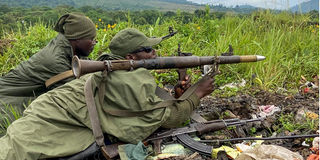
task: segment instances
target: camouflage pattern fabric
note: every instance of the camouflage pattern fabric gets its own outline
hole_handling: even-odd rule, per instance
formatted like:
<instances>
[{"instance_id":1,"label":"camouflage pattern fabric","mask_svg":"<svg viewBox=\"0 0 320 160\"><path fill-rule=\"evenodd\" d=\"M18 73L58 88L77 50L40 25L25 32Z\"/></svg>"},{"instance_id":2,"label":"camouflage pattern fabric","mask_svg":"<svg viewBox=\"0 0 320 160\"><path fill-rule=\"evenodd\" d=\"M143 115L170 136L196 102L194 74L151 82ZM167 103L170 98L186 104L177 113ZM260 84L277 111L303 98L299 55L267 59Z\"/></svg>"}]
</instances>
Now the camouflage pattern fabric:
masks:
<instances>
[{"instance_id":1,"label":"camouflage pattern fabric","mask_svg":"<svg viewBox=\"0 0 320 160\"><path fill-rule=\"evenodd\" d=\"M175 107L181 105L189 105L190 103L186 102L182 102L166 108L157 109L146 113L145 115L137 117L119 117L110 115L104 111L104 108L117 109L122 109L136 111L150 110L163 100L155 95L156 84L153 77L148 70L142 68L132 71L116 71L109 73L105 79L100 72L86 75L78 79L65 84L40 96L30 104L30 105L25 111L23 117L17 120L10 125L5 136L0 139L0 159L8 159L12 160L19 159L39 159L57 157L62 157L75 154L85 149L95 141L92 130L84 95L84 85L87 78L92 75L92 84L95 102L97 106L98 114L103 132L115 137L123 142L136 144L147 137L164 123L169 118L171 111L171 107ZM99 89L105 89L102 106L99 99ZM106 84L104 88L99 88L101 82Z\"/></svg>"}]
</instances>

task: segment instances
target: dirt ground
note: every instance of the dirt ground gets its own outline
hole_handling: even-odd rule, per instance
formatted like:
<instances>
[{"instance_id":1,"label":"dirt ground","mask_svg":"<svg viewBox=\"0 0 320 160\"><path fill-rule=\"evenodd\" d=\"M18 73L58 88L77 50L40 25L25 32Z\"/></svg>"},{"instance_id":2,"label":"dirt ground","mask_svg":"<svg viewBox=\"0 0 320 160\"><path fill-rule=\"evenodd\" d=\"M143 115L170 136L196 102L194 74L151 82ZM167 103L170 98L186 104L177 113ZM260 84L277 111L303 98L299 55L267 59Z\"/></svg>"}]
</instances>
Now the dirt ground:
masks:
<instances>
[{"instance_id":1,"label":"dirt ground","mask_svg":"<svg viewBox=\"0 0 320 160\"><path fill-rule=\"evenodd\" d=\"M255 90L250 91L250 95L246 93L240 93L229 98L215 97L206 97L201 100L201 106L195 111L208 120L236 118L243 119L250 119L260 115L261 111L259 106L274 105L273 107L277 107L281 109L268 116L263 123L253 123L242 126L235 129L227 129L217 133L210 133L201 136L201 139L226 139L244 137L252 137L257 135L261 135L264 137L269 137L276 134L276 136L286 136L308 134L315 134L319 126L319 103L319 94L318 89L309 90L305 90L294 95L284 93L280 94L263 91ZM302 145L304 141L310 145L312 141L300 138L294 139L274 140L266 141L262 144L269 144L282 146L292 151L297 152L306 159L312 153L310 150L311 146L306 146ZM299 112L303 111L308 112L308 116L313 116L314 122L317 123L313 129L307 127L290 131L284 129L284 125L296 125L296 123L303 123L308 124L308 123L304 115L299 117ZM288 117L288 122L281 121L281 117L286 117L283 115L293 115ZM230 142L225 145L232 145ZM214 146L214 148L218 148L220 146ZM240 142L231 142L234 143L242 143ZM208 158L202 157L204 159Z\"/></svg>"}]
</instances>

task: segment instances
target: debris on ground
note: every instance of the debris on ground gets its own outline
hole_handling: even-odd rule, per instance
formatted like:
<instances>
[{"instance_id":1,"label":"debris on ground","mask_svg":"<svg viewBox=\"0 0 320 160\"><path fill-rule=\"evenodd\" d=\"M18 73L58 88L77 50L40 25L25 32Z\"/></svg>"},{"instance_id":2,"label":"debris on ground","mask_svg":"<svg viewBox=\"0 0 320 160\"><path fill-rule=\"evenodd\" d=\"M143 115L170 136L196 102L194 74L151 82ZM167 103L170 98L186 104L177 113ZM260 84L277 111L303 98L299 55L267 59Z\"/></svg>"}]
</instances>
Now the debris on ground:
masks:
<instances>
[{"instance_id":1,"label":"debris on ground","mask_svg":"<svg viewBox=\"0 0 320 160\"><path fill-rule=\"evenodd\" d=\"M266 117L272 115L276 112L277 112L281 111L279 107L277 107L274 105L261 105L263 106L259 106L260 113L259 114L260 117Z\"/></svg>"},{"instance_id":2,"label":"debris on ground","mask_svg":"<svg viewBox=\"0 0 320 160\"><path fill-rule=\"evenodd\" d=\"M234 83L236 82L229 83L223 86L219 87L219 89L230 88L235 88L244 87L246 84L246 82L243 78L240 83Z\"/></svg>"},{"instance_id":3,"label":"debris on ground","mask_svg":"<svg viewBox=\"0 0 320 160\"><path fill-rule=\"evenodd\" d=\"M252 148L256 146L254 145L261 145L263 142L263 140L256 140L255 142L251 143L249 143L245 141L241 143L235 144L236 147L239 152L241 153L248 150L252 149ZM257 138L261 138L263 136L256 136Z\"/></svg>"},{"instance_id":4,"label":"debris on ground","mask_svg":"<svg viewBox=\"0 0 320 160\"><path fill-rule=\"evenodd\" d=\"M194 153L188 157L183 160L202 160L202 159L201 155L197 152Z\"/></svg>"},{"instance_id":5,"label":"debris on ground","mask_svg":"<svg viewBox=\"0 0 320 160\"><path fill-rule=\"evenodd\" d=\"M319 82L319 78L318 76L314 76L312 81L308 81L304 76L301 76L300 85L300 91L304 94L306 94L318 92Z\"/></svg>"},{"instance_id":6,"label":"debris on ground","mask_svg":"<svg viewBox=\"0 0 320 160\"><path fill-rule=\"evenodd\" d=\"M298 153L293 152L283 147L274 145L267 145L261 144L263 145L256 145L256 146L241 153L236 159L237 160L260 160L264 159L281 160L303 160L303 157Z\"/></svg>"},{"instance_id":7,"label":"debris on ground","mask_svg":"<svg viewBox=\"0 0 320 160\"><path fill-rule=\"evenodd\" d=\"M312 148L310 149L313 153L314 154L309 155L307 159L308 160L319 160L319 148Z\"/></svg>"},{"instance_id":8,"label":"debris on ground","mask_svg":"<svg viewBox=\"0 0 320 160\"><path fill-rule=\"evenodd\" d=\"M261 135L264 137L272 137L308 134L314 134L318 128L319 124L319 92L308 92L307 94L300 92L293 94L274 92L269 92L261 90L254 90L243 93L238 93L234 96L228 97L220 97L217 94L215 97L209 96L202 98L200 107L195 111L207 120L225 119L232 118L247 119L256 118L265 115L267 116L263 122L247 124L247 125L206 134L201 136L201 139L211 140L218 139L226 139L244 137L251 137L257 135ZM283 147L293 152L297 152L305 159L312 154L316 154L310 148L313 138L308 139L302 138L298 138L294 139L283 139L266 141L262 144L267 145L273 145ZM214 144L208 144L214 146L215 149L227 143L223 143L218 145ZM233 144L228 143L228 146L236 148ZM298 124L301 126L299 130Z\"/></svg>"},{"instance_id":9,"label":"debris on ground","mask_svg":"<svg viewBox=\"0 0 320 160\"><path fill-rule=\"evenodd\" d=\"M295 120L298 121L305 121L307 118L315 120L319 118L319 115L303 107L299 109L296 113Z\"/></svg>"},{"instance_id":10,"label":"debris on ground","mask_svg":"<svg viewBox=\"0 0 320 160\"><path fill-rule=\"evenodd\" d=\"M186 148L182 145L178 143L174 143L170 144L162 145L161 149L161 153L155 156L149 158L147 159L158 160L171 158L174 159L181 159L186 158L189 153L190 155L190 150Z\"/></svg>"},{"instance_id":11,"label":"debris on ground","mask_svg":"<svg viewBox=\"0 0 320 160\"><path fill-rule=\"evenodd\" d=\"M227 155L227 156L233 158L231 159L235 159L240 153L239 151L228 146L221 146L221 147L213 149L212 152L212 157L213 159L217 159L218 158L218 154L220 151L224 151Z\"/></svg>"},{"instance_id":12,"label":"debris on ground","mask_svg":"<svg viewBox=\"0 0 320 160\"><path fill-rule=\"evenodd\" d=\"M298 92L295 94L290 94L282 92L269 92L261 90L246 91L245 93L238 93L234 96L229 97L209 96L202 98L200 105L194 113L202 116L206 121L222 119L251 119L265 117L263 121L259 121L240 126L233 127L213 132L209 132L202 135L196 135L202 140L222 140L235 138L252 137L279 137L316 134L319 126L319 92L314 92L314 88L310 87L311 92L306 93ZM205 143L213 147L212 158L211 156L196 152L185 147L180 149L176 148L178 152L166 152L165 146L170 146L172 142L165 141L161 152L156 159L177 160L188 159L207 160L216 158L220 160L241 159L256 159L273 158L278 160L291 159L299 160L306 159L315 160L319 154L319 148L316 146L319 142L319 137L315 138L300 138L279 139L264 141L252 141L254 140L212 143ZM238 157L230 155L234 152L240 153ZM199 120L199 117L193 117L193 119ZM172 139L175 144L179 142Z\"/></svg>"},{"instance_id":13,"label":"debris on ground","mask_svg":"<svg viewBox=\"0 0 320 160\"><path fill-rule=\"evenodd\" d=\"M312 151L312 154L308 156L307 160L319 160L319 146L320 140L319 142L319 137L318 137L314 138L314 139L312 143L312 148L309 149ZM317 132L319 135L319 130Z\"/></svg>"}]
</instances>

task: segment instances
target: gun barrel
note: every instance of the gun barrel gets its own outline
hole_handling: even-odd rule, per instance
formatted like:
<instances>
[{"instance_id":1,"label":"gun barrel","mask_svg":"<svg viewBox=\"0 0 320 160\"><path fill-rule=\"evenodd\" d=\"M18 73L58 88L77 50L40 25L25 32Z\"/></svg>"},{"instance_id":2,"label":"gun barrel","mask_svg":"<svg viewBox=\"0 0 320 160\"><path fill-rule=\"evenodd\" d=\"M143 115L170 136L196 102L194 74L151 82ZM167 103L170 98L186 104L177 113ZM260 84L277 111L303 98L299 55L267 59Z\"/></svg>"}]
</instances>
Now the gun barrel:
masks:
<instances>
[{"instance_id":1,"label":"gun barrel","mask_svg":"<svg viewBox=\"0 0 320 160\"><path fill-rule=\"evenodd\" d=\"M219 64L227 64L247 62L256 62L265 59L265 56L253 55L248 55L244 56L189 56L167 57L159 57L154 59L132 60L112 60L100 61L80 60L75 56L72 63L74 75L78 78L82 75L93 72L101 71L106 69L110 71L115 70L130 70L138 68L155 69L162 69L185 68L189 68L196 67L204 65L208 65L216 63Z\"/></svg>"},{"instance_id":2,"label":"gun barrel","mask_svg":"<svg viewBox=\"0 0 320 160\"><path fill-rule=\"evenodd\" d=\"M242 125L253 122L259 121L263 121L265 119L263 118L254 118L254 119L240 120L241 121L229 122L228 121L227 126L233 126Z\"/></svg>"},{"instance_id":3,"label":"gun barrel","mask_svg":"<svg viewBox=\"0 0 320 160\"><path fill-rule=\"evenodd\" d=\"M309 135L297 135L289 136L273 137L249 137L237 138L216 140L201 140L197 142L208 143L213 143L217 142L215 143L228 142L235 141L252 140L269 140L286 139L291 139L302 138L306 138L319 137L319 134L313 134Z\"/></svg>"}]
</instances>

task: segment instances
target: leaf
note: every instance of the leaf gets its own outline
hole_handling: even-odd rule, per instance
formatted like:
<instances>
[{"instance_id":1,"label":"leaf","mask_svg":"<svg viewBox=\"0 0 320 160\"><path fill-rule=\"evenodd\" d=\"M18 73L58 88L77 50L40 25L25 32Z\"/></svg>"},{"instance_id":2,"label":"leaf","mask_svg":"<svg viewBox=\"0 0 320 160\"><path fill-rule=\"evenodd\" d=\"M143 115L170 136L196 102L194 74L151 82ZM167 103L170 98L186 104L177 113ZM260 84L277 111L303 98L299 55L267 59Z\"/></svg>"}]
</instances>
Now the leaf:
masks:
<instances>
[{"instance_id":1,"label":"leaf","mask_svg":"<svg viewBox=\"0 0 320 160\"><path fill-rule=\"evenodd\" d=\"M155 23L155 26L158 26L160 22L160 17L158 17Z\"/></svg>"},{"instance_id":2,"label":"leaf","mask_svg":"<svg viewBox=\"0 0 320 160\"><path fill-rule=\"evenodd\" d=\"M264 85L263 84L262 80L258 78L255 78L254 81L254 83L258 84L260 86Z\"/></svg>"}]
</instances>

